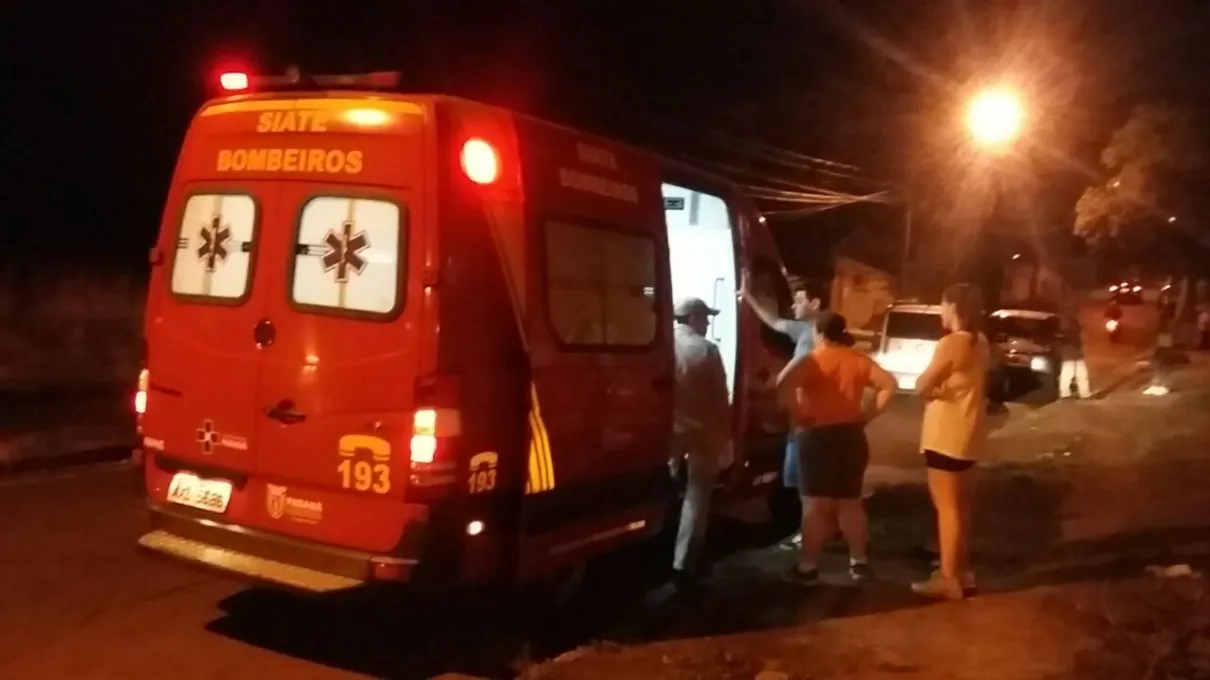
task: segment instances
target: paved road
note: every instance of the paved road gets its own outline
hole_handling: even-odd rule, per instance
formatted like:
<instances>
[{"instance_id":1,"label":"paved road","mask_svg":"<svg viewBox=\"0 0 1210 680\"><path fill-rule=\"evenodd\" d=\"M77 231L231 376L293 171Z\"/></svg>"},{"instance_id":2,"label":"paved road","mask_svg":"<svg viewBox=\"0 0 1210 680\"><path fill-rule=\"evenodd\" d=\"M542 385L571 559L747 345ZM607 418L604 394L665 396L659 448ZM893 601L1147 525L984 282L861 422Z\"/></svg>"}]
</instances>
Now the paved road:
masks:
<instances>
[{"instance_id":1,"label":"paved road","mask_svg":"<svg viewBox=\"0 0 1210 680\"><path fill-rule=\"evenodd\" d=\"M1089 366L1093 391L1099 390L1107 385L1120 367L1134 361L1154 347L1158 326L1158 312L1154 305L1132 305L1123 307L1122 329L1123 335L1118 343L1111 343L1104 328L1103 304L1092 304L1084 308L1084 340L1086 359Z\"/></svg>"},{"instance_id":2,"label":"paved road","mask_svg":"<svg viewBox=\"0 0 1210 680\"><path fill-rule=\"evenodd\" d=\"M1123 321L1124 335L1119 343L1111 343L1104 331L1102 314L1103 305L1088 305L1084 311L1084 348L1094 392L1121 384L1138 387L1138 380L1122 384L1122 379L1130 374L1138 359L1154 345L1157 317L1154 306L1126 306ZM882 416L871 424L867 430L871 445L871 463L878 468L876 475L893 479L899 475L893 468L918 468L917 444L924 402L912 395L900 395ZM1054 397L1043 394L1044 389L1022 397L1022 401L1009 404L1008 410L991 416L991 426L995 429L1030 410L1044 406Z\"/></svg>"},{"instance_id":3,"label":"paved road","mask_svg":"<svg viewBox=\"0 0 1210 680\"><path fill-rule=\"evenodd\" d=\"M0 631L0 678L143 679L244 679L428 678L452 671L482 677L514 677L511 668L519 658L545 659L596 639L610 639L643 626L646 598L663 580L652 565L667 564L665 548L656 560L651 553L635 552L612 556L595 571L579 604L566 616L529 629L516 599L473 592L458 598L387 593L371 602L367 597L336 602L288 595L257 588L140 552L135 543L147 524L129 466L112 464L58 475L0 480ZM767 546L777 538L764 528L742 527L742 545L719 546L728 553L749 545ZM698 612L678 616L692 624L710 618Z\"/></svg>"},{"instance_id":4,"label":"paved road","mask_svg":"<svg viewBox=\"0 0 1210 680\"><path fill-rule=\"evenodd\" d=\"M244 643L223 630L226 615L220 608L224 601L241 592L239 584L154 559L137 552L134 544L145 522L129 469L109 466L59 477L8 481L0 487L0 555L0 678L255 678L266 677L321 678L358 677ZM277 626L319 625L324 622L286 620L284 613Z\"/></svg>"},{"instance_id":5,"label":"paved road","mask_svg":"<svg viewBox=\"0 0 1210 680\"><path fill-rule=\"evenodd\" d=\"M529 635L516 600L473 593L458 600L387 595L385 599L335 602L295 597L256 588L139 552L135 544L146 523L129 467L112 465L58 476L0 481L0 555L0 678L147 679L273 678L326 679L367 677L428 678L452 671L483 677L512 677L511 667L520 657L541 660L596 639L611 639L640 630L646 623L645 599L662 580L649 565L667 563L642 553L614 556L596 571L578 607L561 620L546 620ZM777 538L758 528L742 528L744 542L765 546ZM699 611L673 617L697 625L711 617ZM748 601L747 611L755 616L767 608ZM786 588L778 578L762 577L761 581ZM735 616L727 616L724 623L735 626ZM673 631L680 624L659 622Z\"/></svg>"}]
</instances>

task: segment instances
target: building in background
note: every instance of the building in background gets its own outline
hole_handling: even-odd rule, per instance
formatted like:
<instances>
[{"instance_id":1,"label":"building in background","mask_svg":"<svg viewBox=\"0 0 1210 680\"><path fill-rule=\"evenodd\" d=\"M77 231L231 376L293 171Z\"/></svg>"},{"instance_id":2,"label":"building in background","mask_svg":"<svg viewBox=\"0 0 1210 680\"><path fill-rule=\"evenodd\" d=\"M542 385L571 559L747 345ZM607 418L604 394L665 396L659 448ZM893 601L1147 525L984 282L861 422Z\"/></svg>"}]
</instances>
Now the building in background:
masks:
<instances>
[{"instance_id":1,"label":"building in background","mask_svg":"<svg viewBox=\"0 0 1210 680\"><path fill-rule=\"evenodd\" d=\"M1061 275L1050 266L1026 260L1022 258L1005 265L1002 285L1000 293L1001 307L1035 309L1049 311L1058 311L1061 304L1068 296L1067 283Z\"/></svg>"},{"instance_id":2,"label":"building in background","mask_svg":"<svg viewBox=\"0 0 1210 680\"><path fill-rule=\"evenodd\" d=\"M844 315L853 331L880 331L887 308L900 296L898 272L900 261L899 243L873 228L860 227L839 242L833 250L831 261L832 274L828 300L829 306Z\"/></svg>"},{"instance_id":3,"label":"building in background","mask_svg":"<svg viewBox=\"0 0 1210 680\"><path fill-rule=\"evenodd\" d=\"M887 271L846 256L836 256L834 263L834 271L830 294L830 307L841 313L853 329L875 331L879 329L886 310L895 299L895 277Z\"/></svg>"}]
</instances>

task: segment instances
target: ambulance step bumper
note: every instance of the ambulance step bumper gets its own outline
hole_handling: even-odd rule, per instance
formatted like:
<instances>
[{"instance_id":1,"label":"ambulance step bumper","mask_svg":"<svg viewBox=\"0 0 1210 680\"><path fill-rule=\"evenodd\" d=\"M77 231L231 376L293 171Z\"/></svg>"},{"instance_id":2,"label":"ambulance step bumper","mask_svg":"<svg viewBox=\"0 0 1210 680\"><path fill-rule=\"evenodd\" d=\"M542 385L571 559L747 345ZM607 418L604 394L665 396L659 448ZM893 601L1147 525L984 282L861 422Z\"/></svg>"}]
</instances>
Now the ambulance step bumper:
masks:
<instances>
[{"instance_id":1,"label":"ambulance step bumper","mask_svg":"<svg viewBox=\"0 0 1210 680\"><path fill-rule=\"evenodd\" d=\"M345 590L363 585L363 581L251 555L178 536L162 530L154 530L139 538L139 546L178 559L259 580L301 590L323 593Z\"/></svg>"}]
</instances>

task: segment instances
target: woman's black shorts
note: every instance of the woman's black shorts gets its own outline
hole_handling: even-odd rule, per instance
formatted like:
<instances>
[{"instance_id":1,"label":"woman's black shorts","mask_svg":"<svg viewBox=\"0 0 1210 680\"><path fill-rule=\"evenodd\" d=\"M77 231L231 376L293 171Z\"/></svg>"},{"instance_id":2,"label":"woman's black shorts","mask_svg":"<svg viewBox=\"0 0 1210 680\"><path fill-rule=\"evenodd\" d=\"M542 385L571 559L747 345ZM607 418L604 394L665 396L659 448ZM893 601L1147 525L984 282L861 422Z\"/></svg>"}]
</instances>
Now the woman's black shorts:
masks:
<instances>
[{"instance_id":1,"label":"woman's black shorts","mask_svg":"<svg viewBox=\"0 0 1210 680\"><path fill-rule=\"evenodd\" d=\"M930 450L925 450L924 453L927 468L943 471L959 473L970 469L975 466L976 462L972 460L960 459L956 458Z\"/></svg>"},{"instance_id":2,"label":"woman's black shorts","mask_svg":"<svg viewBox=\"0 0 1210 680\"><path fill-rule=\"evenodd\" d=\"M863 422L812 427L799 433L798 460L799 495L817 498L856 499L862 496L864 477L869 460L869 451Z\"/></svg>"}]
</instances>

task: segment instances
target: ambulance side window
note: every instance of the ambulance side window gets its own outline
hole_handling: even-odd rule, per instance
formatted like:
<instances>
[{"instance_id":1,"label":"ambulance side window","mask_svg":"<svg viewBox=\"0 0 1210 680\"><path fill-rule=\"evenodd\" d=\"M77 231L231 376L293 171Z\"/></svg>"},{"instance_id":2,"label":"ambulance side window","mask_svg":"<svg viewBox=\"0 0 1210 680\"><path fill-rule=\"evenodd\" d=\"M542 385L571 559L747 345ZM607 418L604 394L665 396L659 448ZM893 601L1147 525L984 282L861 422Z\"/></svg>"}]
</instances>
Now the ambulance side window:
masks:
<instances>
[{"instance_id":1,"label":"ambulance side window","mask_svg":"<svg viewBox=\"0 0 1210 680\"><path fill-rule=\"evenodd\" d=\"M257 206L253 197L243 194L195 194L188 197L183 211L171 273L171 291L177 295L199 301L234 303L243 300L249 291L252 249L257 223Z\"/></svg>"},{"instance_id":2,"label":"ambulance side window","mask_svg":"<svg viewBox=\"0 0 1210 680\"><path fill-rule=\"evenodd\" d=\"M398 311L403 235L400 206L390 201L334 196L320 196L310 199L303 207L300 215L291 279L291 302L309 311L347 313L358 315L385 316Z\"/></svg>"},{"instance_id":3,"label":"ambulance side window","mask_svg":"<svg viewBox=\"0 0 1210 680\"><path fill-rule=\"evenodd\" d=\"M545 274L550 322L559 340L568 345L595 346L640 347L649 345L656 338L657 314L654 297L656 282L655 244L650 238L617 231L550 220L545 226Z\"/></svg>"}]
</instances>

